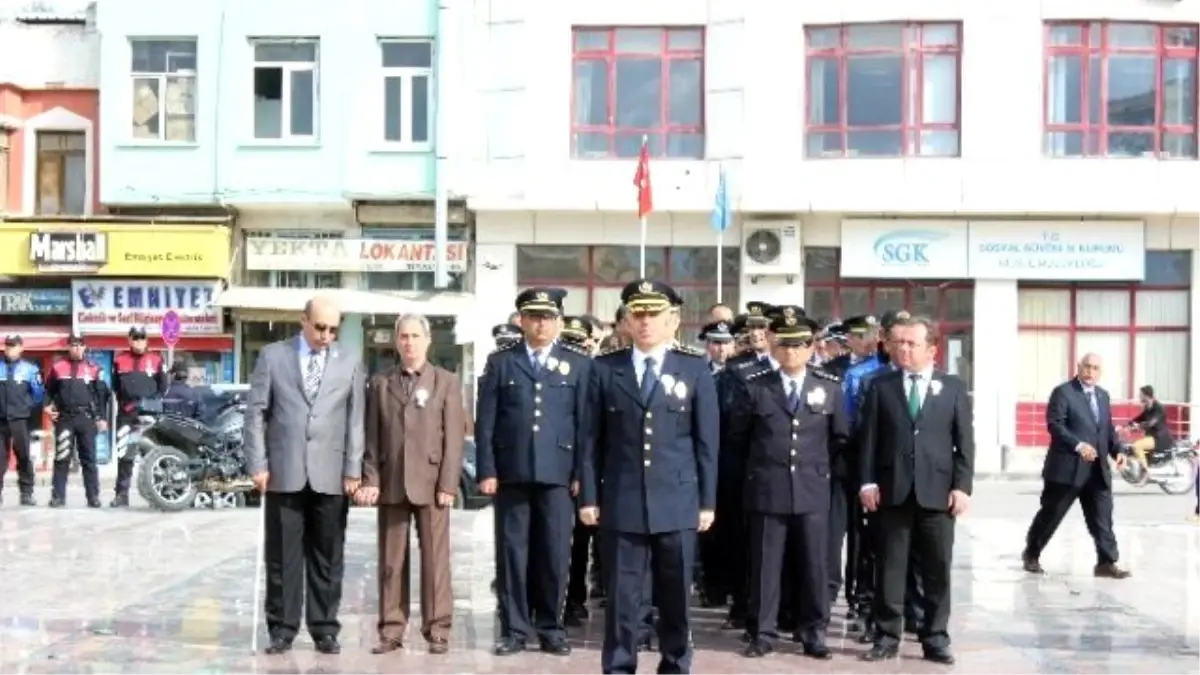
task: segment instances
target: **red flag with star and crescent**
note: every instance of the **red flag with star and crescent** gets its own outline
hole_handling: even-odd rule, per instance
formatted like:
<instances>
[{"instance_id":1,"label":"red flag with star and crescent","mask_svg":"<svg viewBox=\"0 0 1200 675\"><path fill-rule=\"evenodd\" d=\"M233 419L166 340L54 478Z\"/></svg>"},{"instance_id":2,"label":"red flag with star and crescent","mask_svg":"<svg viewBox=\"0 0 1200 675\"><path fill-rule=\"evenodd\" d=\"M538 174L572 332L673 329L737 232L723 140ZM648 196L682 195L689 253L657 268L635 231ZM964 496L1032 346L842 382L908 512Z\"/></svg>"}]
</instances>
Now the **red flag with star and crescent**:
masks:
<instances>
[{"instance_id":1,"label":"red flag with star and crescent","mask_svg":"<svg viewBox=\"0 0 1200 675\"><path fill-rule=\"evenodd\" d=\"M653 205L649 161L649 153L647 140L643 139L634 180L638 193L638 218L644 218L653 211Z\"/></svg>"}]
</instances>

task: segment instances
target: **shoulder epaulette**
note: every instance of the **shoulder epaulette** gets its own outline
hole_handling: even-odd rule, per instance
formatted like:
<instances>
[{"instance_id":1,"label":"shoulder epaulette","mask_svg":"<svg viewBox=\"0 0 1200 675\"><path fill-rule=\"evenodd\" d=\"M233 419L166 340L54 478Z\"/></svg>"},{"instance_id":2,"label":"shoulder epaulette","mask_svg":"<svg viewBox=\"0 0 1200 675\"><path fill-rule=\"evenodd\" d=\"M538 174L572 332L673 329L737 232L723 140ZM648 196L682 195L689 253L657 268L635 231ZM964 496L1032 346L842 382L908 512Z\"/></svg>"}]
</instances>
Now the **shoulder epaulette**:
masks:
<instances>
[{"instance_id":1,"label":"shoulder epaulette","mask_svg":"<svg viewBox=\"0 0 1200 675\"><path fill-rule=\"evenodd\" d=\"M705 353L690 345L678 344L670 346L670 350L679 353L695 357L704 357Z\"/></svg>"},{"instance_id":2,"label":"shoulder epaulette","mask_svg":"<svg viewBox=\"0 0 1200 675\"><path fill-rule=\"evenodd\" d=\"M598 357L603 356L608 356L613 354L617 354L623 352L627 353L631 351L631 347L625 346L612 348L603 351L597 355Z\"/></svg>"},{"instance_id":3,"label":"shoulder epaulette","mask_svg":"<svg viewBox=\"0 0 1200 675\"><path fill-rule=\"evenodd\" d=\"M573 353L587 357L591 356L584 347L564 341L559 343L562 348Z\"/></svg>"},{"instance_id":4,"label":"shoulder epaulette","mask_svg":"<svg viewBox=\"0 0 1200 675\"><path fill-rule=\"evenodd\" d=\"M813 368L811 371L816 377L830 381L839 383L843 380L835 374L821 368Z\"/></svg>"},{"instance_id":5,"label":"shoulder epaulette","mask_svg":"<svg viewBox=\"0 0 1200 675\"><path fill-rule=\"evenodd\" d=\"M740 361L733 365L734 368L738 370L742 370L746 368L760 363L758 360L755 359L751 360L744 360Z\"/></svg>"},{"instance_id":6,"label":"shoulder epaulette","mask_svg":"<svg viewBox=\"0 0 1200 675\"><path fill-rule=\"evenodd\" d=\"M754 380L768 374L775 372L772 368L765 368L754 372L746 376L746 381Z\"/></svg>"},{"instance_id":7,"label":"shoulder epaulette","mask_svg":"<svg viewBox=\"0 0 1200 675\"><path fill-rule=\"evenodd\" d=\"M514 342L506 344L496 347L490 354L494 354L510 350L516 347L521 342Z\"/></svg>"}]
</instances>

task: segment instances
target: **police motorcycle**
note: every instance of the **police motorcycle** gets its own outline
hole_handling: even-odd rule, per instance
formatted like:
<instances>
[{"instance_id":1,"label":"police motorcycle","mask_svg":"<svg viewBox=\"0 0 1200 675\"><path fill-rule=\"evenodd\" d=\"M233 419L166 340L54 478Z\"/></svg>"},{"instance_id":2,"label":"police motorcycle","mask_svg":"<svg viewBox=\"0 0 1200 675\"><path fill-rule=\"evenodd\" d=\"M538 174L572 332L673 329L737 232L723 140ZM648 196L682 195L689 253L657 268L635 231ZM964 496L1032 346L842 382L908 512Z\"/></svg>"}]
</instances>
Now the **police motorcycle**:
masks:
<instances>
[{"instance_id":1,"label":"police motorcycle","mask_svg":"<svg viewBox=\"0 0 1200 675\"><path fill-rule=\"evenodd\" d=\"M1193 490L1197 467L1197 458L1200 453L1200 440L1193 442L1181 438L1172 447L1163 449L1156 448L1146 453L1147 466L1138 461L1130 443L1123 441L1119 450L1126 458L1125 466L1121 471L1121 477L1129 484L1140 488L1150 484L1157 485L1164 493L1172 495L1183 495Z\"/></svg>"},{"instance_id":2,"label":"police motorcycle","mask_svg":"<svg viewBox=\"0 0 1200 675\"><path fill-rule=\"evenodd\" d=\"M245 404L243 395L235 390L218 393L208 407L211 413L205 420L199 421L168 413L161 416L141 434L139 441L142 465L138 473L138 491L153 508L170 513L190 508L233 508L245 506L255 499L253 482L245 470L243 439Z\"/></svg>"}]
</instances>

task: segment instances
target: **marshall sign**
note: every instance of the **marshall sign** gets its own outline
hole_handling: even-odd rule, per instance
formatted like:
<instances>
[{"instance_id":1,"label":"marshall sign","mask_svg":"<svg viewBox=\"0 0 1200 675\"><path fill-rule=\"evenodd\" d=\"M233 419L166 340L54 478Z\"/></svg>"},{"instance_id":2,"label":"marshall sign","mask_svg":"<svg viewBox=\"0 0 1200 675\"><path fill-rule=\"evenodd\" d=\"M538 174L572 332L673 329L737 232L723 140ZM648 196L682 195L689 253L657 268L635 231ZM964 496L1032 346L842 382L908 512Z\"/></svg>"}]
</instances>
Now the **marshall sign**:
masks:
<instances>
[{"instance_id":1,"label":"marshall sign","mask_svg":"<svg viewBox=\"0 0 1200 675\"><path fill-rule=\"evenodd\" d=\"M50 272L94 272L108 262L107 234L95 232L56 232L37 232L30 235L29 256L30 262L36 264L39 271Z\"/></svg>"}]
</instances>

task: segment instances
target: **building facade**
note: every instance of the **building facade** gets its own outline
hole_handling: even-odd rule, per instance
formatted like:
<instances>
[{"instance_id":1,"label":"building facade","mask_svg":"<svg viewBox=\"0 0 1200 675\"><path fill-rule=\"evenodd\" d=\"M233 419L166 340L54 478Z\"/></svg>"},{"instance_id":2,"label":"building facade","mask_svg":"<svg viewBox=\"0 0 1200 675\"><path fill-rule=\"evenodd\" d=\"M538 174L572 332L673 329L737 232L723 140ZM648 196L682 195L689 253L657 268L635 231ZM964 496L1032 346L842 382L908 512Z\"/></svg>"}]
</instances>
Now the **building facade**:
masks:
<instances>
[{"instance_id":1,"label":"building facade","mask_svg":"<svg viewBox=\"0 0 1200 675\"><path fill-rule=\"evenodd\" d=\"M646 271L685 290L684 324L694 329L714 301L802 303L816 316L833 317L905 307L936 319L941 366L968 379L974 391L979 471L1005 469L1007 448L1045 447L1043 401L1087 350L1105 357L1105 382L1116 401L1130 401L1141 384L1154 384L1184 430L1200 380L1200 356L1192 330L1200 271L1200 164L1197 160L1197 36L1200 2L1139 3L1054 0L1038 3L963 3L946 0L783 5L715 0L705 3L559 3L551 7L485 1L477 9L484 36L470 45L478 126L485 132L472 156L469 205L475 212L477 246L474 267L481 319L475 339L485 343L487 326L503 320L519 287L548 282L569 288L568 309L608 315L620 285L639 274L641 236L633 177L640 144L648 140L655 210L646 223ZM720 257L710 220L721 167L727 173L735 224L722 235ZM1133 410L1121 405L1115 415L1127 420Z\"/></svg>"},{"instance_id":2,"label":"building facade","mask_svg":"<svg viewBox=\"0 0 1200 675\"><path fill-rule=\"evenodd\" d=\"M105 204L163 209L224 208L237 212L231 285L216 297L216 304L229 310L238 345L237 376L246 378L261 345L296 333L296 315L315 288L338 297L347 313L339 338L346 349L360 350L376 368L389 361L390 325L396 314L416 310L439 318L438 344L450 343L444 361L462 363L452 330L456 316L470 314L471 298L464 294L465 264L449 260L449 284L435 289L430 255L439 223L445 226L450 254L466 258L467 221L463 207L449 207L448 144L439 150L442 111L451 91L435 75L441 62L439 29L453 18L447 3L356 0L333 9L320 2L172 3L172 11L162 11L162 4L139 0L102 7L104 90L117 93L104 99L102 149L106 171L100 194Z\"/></svg>"}]
</instances>

